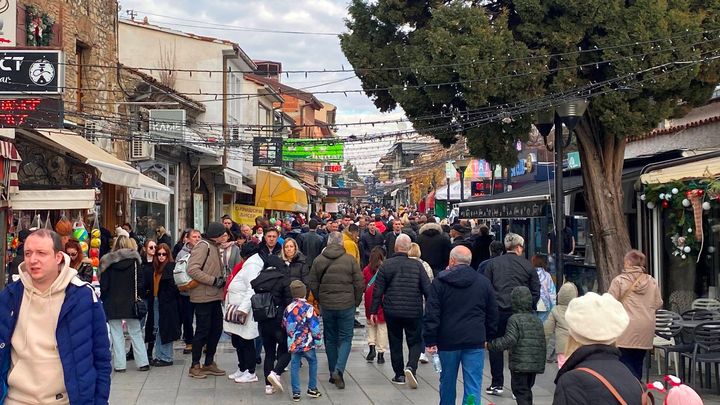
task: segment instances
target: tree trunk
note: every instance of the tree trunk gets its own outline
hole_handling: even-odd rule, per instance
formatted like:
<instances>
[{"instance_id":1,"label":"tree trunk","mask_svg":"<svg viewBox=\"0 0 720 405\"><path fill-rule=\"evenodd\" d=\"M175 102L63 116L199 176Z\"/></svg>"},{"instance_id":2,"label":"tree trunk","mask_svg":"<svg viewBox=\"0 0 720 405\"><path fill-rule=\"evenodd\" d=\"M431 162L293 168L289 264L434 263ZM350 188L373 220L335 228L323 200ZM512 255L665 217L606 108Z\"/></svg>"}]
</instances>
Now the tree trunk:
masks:
<instances>
[{"instance_id":1,"label":"tree trunk","mask_svg":"<svg viewBox=\"0 0 720 405\"><path fill-rule=\"evenodd\" d=\"M622 271L624 254L630 249L630 241L623 206L622 173L626 140L619 139L612 135L600 136L594 133L592 123L584 119L577 131L582 167L582 173L584 184L584 194L591 232L598 274L598 289L600 293L607 291L613 278Z\"/></svg>"}]
</instances>

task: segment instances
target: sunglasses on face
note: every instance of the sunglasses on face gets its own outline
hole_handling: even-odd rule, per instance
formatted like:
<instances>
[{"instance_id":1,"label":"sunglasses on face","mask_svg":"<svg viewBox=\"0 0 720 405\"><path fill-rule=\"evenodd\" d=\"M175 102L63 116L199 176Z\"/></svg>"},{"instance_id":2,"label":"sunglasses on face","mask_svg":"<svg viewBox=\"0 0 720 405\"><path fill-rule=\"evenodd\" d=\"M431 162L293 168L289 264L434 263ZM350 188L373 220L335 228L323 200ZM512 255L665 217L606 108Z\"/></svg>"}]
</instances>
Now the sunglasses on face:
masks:
<instances>
[{"instance_id":1,"label":"sunglasses on face","mask_svg":"<svg viewBox=\"0 0 720 405\"><path fill-rule=\"evenodd\" d=\"M77 252L70 252L67 254L71 257L75 257L77 256Z\"/></svg>"},{"instance_id":2,"label":"sunglasses on face","mask_svg":"<svg viewBox=\"0 0 720 405\"><path fill-rule=\"evenodd\" d=\"M169 255L168 254L164 252L160 252L156 254L158 255L157 256L161 257Z\"/></svg>"},{"instance_id":3,"label":"sunglasses on face","mask_svg":"<svg viewBox=\"0 0 720 405\"><path fill-rule=\"evenodd\" d=\"M154 250L156 247L157 246L148 246L148 250Z\"/></svg>"}]
</instances>

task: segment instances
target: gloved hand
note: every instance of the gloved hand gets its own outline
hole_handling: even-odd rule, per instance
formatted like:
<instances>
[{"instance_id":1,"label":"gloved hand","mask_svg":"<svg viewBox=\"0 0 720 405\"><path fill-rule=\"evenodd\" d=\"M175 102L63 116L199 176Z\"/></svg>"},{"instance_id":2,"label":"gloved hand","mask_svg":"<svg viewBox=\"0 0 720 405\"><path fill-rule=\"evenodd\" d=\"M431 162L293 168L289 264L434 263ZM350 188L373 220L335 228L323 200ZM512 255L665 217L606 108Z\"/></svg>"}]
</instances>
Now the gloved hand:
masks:
<instances>
[{"instance_id":1,"label":"gloved hand","mask_svg":"<svg viewBox=\"0 0 720 405\"><path fill-rule=\"evenodd\" d=\"M225 278L220 277L216 277L213 286L217 288L222 288L224 287L226 282Z\"/></svg>"}]
</instances>

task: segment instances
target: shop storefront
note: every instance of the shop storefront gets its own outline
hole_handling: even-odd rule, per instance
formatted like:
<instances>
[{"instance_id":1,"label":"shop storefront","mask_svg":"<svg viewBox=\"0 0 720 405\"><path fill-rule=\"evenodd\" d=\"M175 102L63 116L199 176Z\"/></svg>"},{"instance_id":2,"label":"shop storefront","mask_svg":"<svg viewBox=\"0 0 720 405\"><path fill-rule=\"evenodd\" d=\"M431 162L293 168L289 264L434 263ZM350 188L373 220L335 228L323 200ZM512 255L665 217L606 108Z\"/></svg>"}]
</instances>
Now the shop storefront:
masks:
<instances>
[{"instance_id":1,"label":"shop storefront","mask_svg":"<svg viewBox=\"0 0 720 405\"><path fill-rule=\"evenodd\" d=\"M720 298L720 258L717 254L720 250L720 153L711 153L648 166L640 177L644 189L636 194L638 206L643 207L643 241L649 254L650 269L659 282L667 309L681 313L690 309L693 301L698 298Z\"/></svg>"},{"instance_id":2,"label":"shop storefront","mask_svg":"<svg viewBox=\"0 0 720 405\"><path fill-rule=\"evenodd\" d=\"M177 176L178 170L177 165L159 161L149 161L140 163L138 167L144 176L141 180L140 187L130 189L131 209L131 215L133 228L142 242L146 238L156 238L155 230L159 226L163 226L169 231L176 229L177 217L176 203L177 189Z\"/></svg>"}]
</instances>

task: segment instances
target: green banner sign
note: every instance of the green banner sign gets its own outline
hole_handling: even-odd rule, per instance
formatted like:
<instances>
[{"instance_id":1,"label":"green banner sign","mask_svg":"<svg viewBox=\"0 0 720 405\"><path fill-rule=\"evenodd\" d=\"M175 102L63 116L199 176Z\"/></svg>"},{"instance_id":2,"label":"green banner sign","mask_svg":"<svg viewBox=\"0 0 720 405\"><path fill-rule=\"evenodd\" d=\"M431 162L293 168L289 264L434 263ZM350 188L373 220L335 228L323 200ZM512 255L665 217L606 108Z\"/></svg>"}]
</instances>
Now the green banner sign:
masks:
<instances>
[{"instance_id":1,"label":"green banner sign","mask_svg":"<svg viewBox=\"0 0 720 405\"><path fill-rule=\"evenodd\" d=\"M342 162L344 159L344 144L335 140L299 139L286 139L283 143L282 157L284 161L304 161L335 162Z\"/></svg>"}]
</instances>

